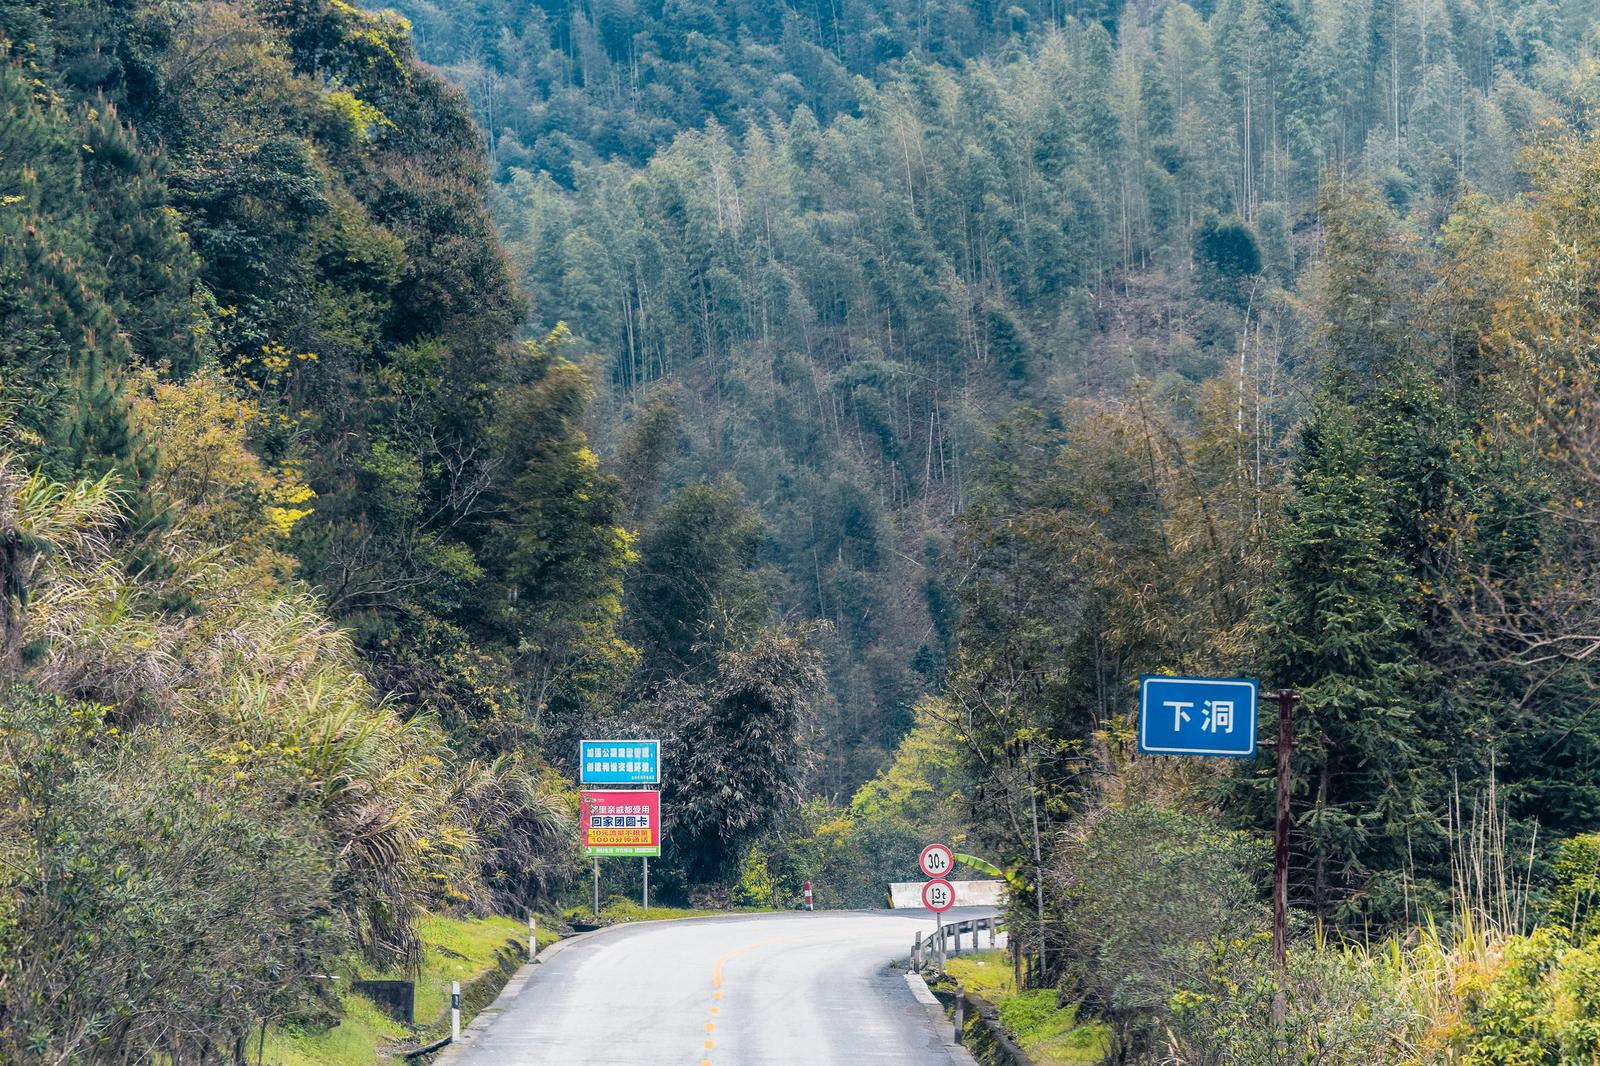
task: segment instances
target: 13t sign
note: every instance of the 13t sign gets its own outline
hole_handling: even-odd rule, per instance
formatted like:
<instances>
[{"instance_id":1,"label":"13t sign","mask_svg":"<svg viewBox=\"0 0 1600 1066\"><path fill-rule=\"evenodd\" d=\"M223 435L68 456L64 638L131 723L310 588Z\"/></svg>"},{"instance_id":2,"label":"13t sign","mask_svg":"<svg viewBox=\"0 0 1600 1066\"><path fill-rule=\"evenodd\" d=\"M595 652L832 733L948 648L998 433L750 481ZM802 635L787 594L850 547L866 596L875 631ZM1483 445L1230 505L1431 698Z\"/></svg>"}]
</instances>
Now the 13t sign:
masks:
<instances>
[{"instance_id":1,"label":"13t sign","mask_svg":"<svg viewBox=\"0 0 1600 1066\"><path fill-rule=\"evenodd\" d=\"M1144 753L1178 755L1249 757L1256 753L1257 684L1254 680L1147 676L1140 680L1139 750Z\"/></svg>"},{"instance_id":2,"label":"13t sign","mask_svg":"<svg viewBox=\"0 0 1600 1066\"><path fill-rule=\"evenodd\" d=\"M927 882L923 885L921 893L922 901L925 908L936 913L940 913L950 909L955 903L955 891L953 886L949 881L942 879L936 879Z\"/></svg>"}]
</instances>

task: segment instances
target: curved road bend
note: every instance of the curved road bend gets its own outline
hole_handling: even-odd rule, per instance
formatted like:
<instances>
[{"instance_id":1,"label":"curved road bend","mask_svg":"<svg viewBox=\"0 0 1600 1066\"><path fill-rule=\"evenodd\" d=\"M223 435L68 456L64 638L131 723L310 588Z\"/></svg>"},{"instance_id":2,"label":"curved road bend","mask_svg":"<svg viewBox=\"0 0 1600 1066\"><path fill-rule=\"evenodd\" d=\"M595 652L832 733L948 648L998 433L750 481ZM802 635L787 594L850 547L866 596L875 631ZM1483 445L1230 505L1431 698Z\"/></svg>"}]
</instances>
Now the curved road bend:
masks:
<instances>
[{"instance_id":1,"label":"curved road bend","mask_svg":"<svg viewBox=\"0 0 1600 1066\"><path fill-rule=\"evenodd\" d=\"M820 912L718 917L614 927L561 950L536 968L531 979L489 1024L449 1058L453 1066L907 1066L946 1066L971 1059L953 1057L924 1007L915 1001L901 972L889 969L889 961L907 956L915 933L932 930L932 918L926 911ZM946 921L993 912L974 908L948 913Z\"/></svg>"}]
</instances>

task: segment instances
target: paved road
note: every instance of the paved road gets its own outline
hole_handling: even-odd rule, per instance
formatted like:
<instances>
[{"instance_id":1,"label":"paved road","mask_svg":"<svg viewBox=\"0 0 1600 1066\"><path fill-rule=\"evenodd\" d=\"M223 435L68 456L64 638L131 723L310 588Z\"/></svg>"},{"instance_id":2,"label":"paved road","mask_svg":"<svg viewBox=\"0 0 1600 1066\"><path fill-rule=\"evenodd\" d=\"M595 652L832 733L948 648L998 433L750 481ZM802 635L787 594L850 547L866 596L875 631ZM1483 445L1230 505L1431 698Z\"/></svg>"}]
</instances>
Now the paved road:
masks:
<instances>
[{"instance_id":1,"label":"paved road","mask_svg":"<svg viewBox=\"0 0 1600 1066\"><path fill-rule=\"evenodd\" d=\"M567 946L534 969L532 978L474 1038L450 1058L453 1066L838 1066L946 1066L971 1059L952 1054L926 1008L915 1000L901 972L888 968L890 960L907 956L915 932L932 929L932 917L923 911L794 913L707 918L613 928ZM973 908L947 914L946 920L993 912Z\"/></svg>"}]
</instances>

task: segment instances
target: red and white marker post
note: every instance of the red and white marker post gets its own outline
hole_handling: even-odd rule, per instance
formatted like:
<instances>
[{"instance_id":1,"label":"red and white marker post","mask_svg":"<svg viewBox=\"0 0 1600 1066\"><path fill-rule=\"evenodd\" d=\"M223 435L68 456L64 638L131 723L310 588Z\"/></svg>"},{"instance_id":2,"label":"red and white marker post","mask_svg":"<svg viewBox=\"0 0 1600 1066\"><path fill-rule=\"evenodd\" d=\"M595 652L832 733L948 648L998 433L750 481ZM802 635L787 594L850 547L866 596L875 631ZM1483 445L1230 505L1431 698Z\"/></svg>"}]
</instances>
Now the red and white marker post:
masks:
<instances>
[{"instance_id":1,"label":"red and white marker post","mask_svg":"<svg viewBox=\"0 0 1600 1066\"><path fill-rule=\"evenodd\" d=\"M813 888L812 884L809 880L803 883L803 897L805 910L809 912L814 910L814 905Z\"/></svg>"}]
</instances>

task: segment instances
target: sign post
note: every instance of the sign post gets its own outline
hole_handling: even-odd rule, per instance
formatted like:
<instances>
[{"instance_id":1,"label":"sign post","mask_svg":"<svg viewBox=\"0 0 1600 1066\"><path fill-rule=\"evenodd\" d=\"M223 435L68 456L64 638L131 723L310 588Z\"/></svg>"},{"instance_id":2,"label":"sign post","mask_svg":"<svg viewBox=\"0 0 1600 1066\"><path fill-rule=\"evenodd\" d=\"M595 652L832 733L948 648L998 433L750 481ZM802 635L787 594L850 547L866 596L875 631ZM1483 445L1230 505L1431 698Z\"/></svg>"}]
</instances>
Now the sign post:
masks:
<instances>
[{"instance_id":1,"label":"sign post","mask_svg":"<svg viewBox=\"0 0 1600 1066\"><path fill-rule=\"evenodd\" d=\"M924 907L935 914L935 937L937 945L940 973L944 973L944 965L946 952L940 915L954 906L955 896L954 886L948 881L942 878L936 878L925 883L922 888L921 897Z\"/></svg>"},{"instance_id":2,"label":"sign post","mask_svg":"<svg viewBox=\"0 0 1600 1066\"><path fill-rule=\"evenodd\" d=\"M1141 677L1138 746L1141 753L1189 756L1251 757L1256 754L1258 684L1248 678ZM1279 726L1276 754L1272 951L1280 985L1273 1001L1273 1020L1281 1027L1285 1017L1283 982L1287 958L1288 881L1292 824L1291 791L1293 740L1293 709L1300 696L1286 687L1276 693Z\"/></svg>"},{"instance_id":3,"label":"sign post","mask_svg":"<svg viewBox=\"0 0 1600 1066\"><path fill-rule=\"evenodd\" d=\"M1274 1021L1281 1027L1285 1019L1283 980L1286 970L1289 855L1291 824L1291 776L1293 741L1292 715L1299 694L1291 689L1280 689L1277 694L1279 709L1279 734L1276 754L1277 758L1272 947L1275 965L1279 976L1279 985L1273 1001Z\"/></svg>"}]
</instances>

